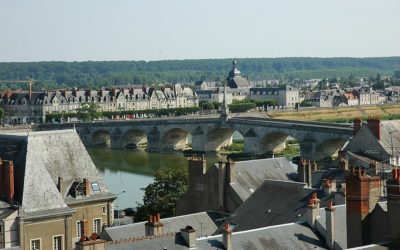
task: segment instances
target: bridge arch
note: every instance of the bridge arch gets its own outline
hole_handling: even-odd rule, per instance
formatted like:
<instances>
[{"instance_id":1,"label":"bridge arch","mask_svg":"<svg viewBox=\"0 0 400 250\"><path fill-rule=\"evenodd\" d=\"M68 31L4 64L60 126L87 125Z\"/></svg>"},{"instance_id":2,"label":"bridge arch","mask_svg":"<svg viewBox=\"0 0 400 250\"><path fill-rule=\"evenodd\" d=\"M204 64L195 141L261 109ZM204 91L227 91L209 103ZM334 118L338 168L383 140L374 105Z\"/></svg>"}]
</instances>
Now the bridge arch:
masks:
<instances>
[{"instance_id":1,"label":"bridge arch","mask_svg":"<svg viewBox=\"0 0 400 250\"><path fill-rule=\"evenodd\" d=\"M258 149L258 154L269 154L274 155L277 153L281 152L286 149L288 142L293 146L297 144L301 145L298 139L294 136L288 133L280 131L273 131L263 136L259 142Z\"/></svg>"},{"instance_id":2,"label":"bridge arch","mask_svg":"<svg viewBox=\"0 0 400 250\"><path fill-rule=\"evenodd\" d=\"M111 146L111 136L109 131L107 130L98 130L94 132L91 138L91 145L95 147L105 147L110 148Z\"/></svg>"},{"instance_id":3,"label":"bridge arch","mask_svg":"<svg viewBox=\"0 0 400 250\"><path fill-rule=\"evenodd\" d=\"M190 133L186 130L182 128L172 128L165 132L162 138L162 142L163 144L162 146L164 150L183 150L188 148L189 139L190 137Z\"/></svg>"},{"instance_id":4,"label":"bridge arch","mask_svg":"<svg viewBox=\"0 0 400 250\"><path fill-rule=\"evenodd\" d=\"M235 140L240 141L238 140L243 141L244 139L242 132L238 130L236 130L232 128L215 128L207 133L206 137L205 146L204 145L205 151L217 151L221 149L223 147L230 146L233 142Z\"/></svg>"},{"instance_id":5,"label":"bridge arch","mask_svg":"<svg viewBox=\"0 0 400 250\"><path fill-rule=\"evenodd\" d=\"M135 149L143 148L143 147L147 142L147 136L145 132L141 130L137 129L131 129L124 133L121 139L121 147L125 149Z\"/></svg>"},{"instance_id":6,"label":"bridge arch","mask_svg":"<svg viewBox=\"0 0 400 250\"><path fill-rule=\"evenodd\" d=\"M337 157L338 151L343 147L347 140L342 138L331 138L333 139L328 139L324 141L317 146L317 148L316 152L319 158L333 157L333 158Z\"/></svg>"}]
</instances>

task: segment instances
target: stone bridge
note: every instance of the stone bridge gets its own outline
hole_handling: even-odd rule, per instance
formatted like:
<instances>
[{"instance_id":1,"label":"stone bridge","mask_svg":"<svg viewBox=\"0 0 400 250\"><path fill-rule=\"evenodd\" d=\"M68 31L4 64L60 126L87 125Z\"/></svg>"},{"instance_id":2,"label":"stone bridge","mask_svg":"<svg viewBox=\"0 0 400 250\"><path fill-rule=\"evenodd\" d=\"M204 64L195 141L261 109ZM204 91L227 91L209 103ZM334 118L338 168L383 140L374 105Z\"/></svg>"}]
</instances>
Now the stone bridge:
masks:
<instances>
[{"instance_id":1,"label":"stone bridge","mask_svg":"<svg viewBox=\"0 0 400 250\"><path fill-rule=\"evenodd\" d=\"M41 125L40 129L58 129L75 127L85 145L90 146L116 148L133 148L142 143L147 146L147 151L181 150L189 147L197 151L217 151L222 147L232 143L232 135L236 131L244 137L244 151L249 153L260 154L268 152L275 152L285 146L285 141L289 136L297 140L300 146L300 154L304 157L318 160L336 153L352 135L353 131L350 125L332 124L326 123L271 119L267 118L245 117L237 117L225 119L220 117L209 117L193 116L191 117L176 117L165 119L148 119L121 121L114 121L87 123L48 125Z\"/></svg>"}]
</instances>

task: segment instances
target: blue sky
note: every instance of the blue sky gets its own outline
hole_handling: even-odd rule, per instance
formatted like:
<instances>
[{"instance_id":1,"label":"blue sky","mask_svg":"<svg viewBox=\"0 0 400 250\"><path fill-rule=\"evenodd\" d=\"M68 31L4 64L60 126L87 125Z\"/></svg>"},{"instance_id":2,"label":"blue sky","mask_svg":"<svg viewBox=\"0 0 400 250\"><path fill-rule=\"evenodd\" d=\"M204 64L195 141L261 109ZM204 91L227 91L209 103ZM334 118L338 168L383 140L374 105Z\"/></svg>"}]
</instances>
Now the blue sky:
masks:
<instances>
[{"instance_id":1,"label":"blue sky","mask_svg":"<svg viewBox=\"0 0 400 250\"><path fill-rule=\"evenodd\" d=\"M267 0L129 0L0 0L0 61L46 61L53 60L76 61L99 60L149 60L172 59L252 57L296 57L301 56L324 57L347 56L353 57L400 56L400 0L277 0L273 1Z\"/></svg>"}]
</instances>

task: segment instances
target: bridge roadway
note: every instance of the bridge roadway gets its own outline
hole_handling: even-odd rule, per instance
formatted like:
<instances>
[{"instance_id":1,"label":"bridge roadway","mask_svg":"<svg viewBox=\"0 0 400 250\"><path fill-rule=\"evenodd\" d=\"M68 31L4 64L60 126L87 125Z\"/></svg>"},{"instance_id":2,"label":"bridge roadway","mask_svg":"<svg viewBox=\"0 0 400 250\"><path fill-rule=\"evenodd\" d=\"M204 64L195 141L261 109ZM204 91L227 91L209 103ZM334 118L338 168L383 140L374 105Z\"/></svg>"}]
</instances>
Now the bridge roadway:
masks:
<instances>
[{"instance_id":1,"label":"bridge roadway","mask_svg":"<svg viewBox=\"0 0 400 250\"><path fill-rule=\"evenodd\" d=\"M90 123L62 124L47 124L39 125L39 130L70 128L75 127L83 142L87 146L98 146L114 148L134 148L140 144L147 145L147 151L181 150L190 146L193 150L204 151L217 151L222 147L232 143L232 134L236 131L243 135L245 152L257 154L262 154L268 152L276 152L284 148L286 139L290 136L298 141L300 146L300 154L304 157L317 160L335 154L353 134L353 130L350 125L329 123L272 119L262 117L240 116L224 118L217 115L201 116L191 115L191 116L148 119L142 119L111 121L99 121Z\"/></svg>"}]
</instances>

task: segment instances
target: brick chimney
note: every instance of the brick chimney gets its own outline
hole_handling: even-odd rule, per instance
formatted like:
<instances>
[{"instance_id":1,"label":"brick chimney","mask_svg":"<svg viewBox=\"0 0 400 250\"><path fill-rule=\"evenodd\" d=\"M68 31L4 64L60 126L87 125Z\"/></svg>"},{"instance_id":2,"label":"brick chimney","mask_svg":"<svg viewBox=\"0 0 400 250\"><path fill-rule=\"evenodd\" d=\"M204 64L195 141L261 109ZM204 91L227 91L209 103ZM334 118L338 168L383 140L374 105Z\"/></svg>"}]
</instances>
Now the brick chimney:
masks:
<instances>
[{"instance_id":1,"label":"brick chimney","mask_svg":"<svg viewBox=\"0 0 400 250\"><path fill-rule=\"evenodd\" d=\"M306 221L311 228L314 228L315 226L315 222L317 218L321 214L319 213L320 209L320 201L317 197L317 194L314 192L308 202L306 214Z\"/></svg>"},{"instance_id":2,"label":"brick chimney","mask_svg":"<svg viewBox=\"0 0 400 250\"><path fill-rule=\"evenodd\" d=\"M186 228L180 230L182 238L183 238L189 248L195 248L196 246L196 234L194 228L190 226L186 226Z\"/></svg>"},{"instance_id":3,"label":"brick chimney","mask_svg":"<svg viewBox=\"0 0 400 250\"><path fill-rule=\"evenodd\" d=\"M1 176L0 185L2 185L1 192L2 190L1 196L6 198L8 202L10 202L11 203L14 199L14 194L15 196L14 189L14 168L13 161L7 161L3 160L2 162L1 171L2 172Z\"/></svg>"},{"instance_id":4,"label":"brick chimney","mask_svg":"<svg viewBox=\"0 0 400 250\"><path fill-rule=\"evenodd\" d=\"M375 136L379 141L381 138L381 128L380 119L376 117L369 117L367 121L368 128L369 128L371 132L375 135Z\"/></svg>"},{"instance_id":5,"label":"brick chimney","mask_svg":"<svg viewBox=\"0 0 400 250\"><path fill-rule=\"evenodd\" d=\"M163 229L164 225L160 222L160 215L159 213L156 215L151 215L148 217L148 221L145 225L145 235L147 236L151 236L162 235L163 233Z\"/></svg>"},{"instance_id":6,"label":"brick chimney","mask_svg":"<svg viewBox=\"0 0 400 250\"><path fill-rule=\"evenodd\" d=\"M326 242L328 246L329 249L336 249L334 248L335 238L336 240L335 233L335 208L333 207L333 203L331 199L329 202L328 200L328 205L325 209L326 213Z\"/></svg>"},{"instance_id":7,"label":"brick chimney","mask_svg":"<svg viewBox=\"0 0 400 250\"><path fill-rule=\"evenodd\" d=\"M298 172L299 180L300 182L304 182L305 183L307 179L307 175L306 172L307 168L307 164L305 160L304 159L300 159L298 165Z\"/></svg>"},{"instance_id":8,"label":"brick chimney","mask_svg":"<svg viewBox=\"0 0 400 250\"><path fill-rule=\"evenodd\" d=\"M355 118L353 122L353 135L355 135L359 130L362 126L362 119L360 118Z\"/></svg>"},{"instance_id":9,"label":"brick chimney","mask_svg":"<svg viewBox=\"0 0 400 250\"><path fill-rule=\"evenodd\" d=\"M205 156L198 157L200 156L193 156L188 159L188 172L189 186L189 190L195 190L202 191L203 187L202 177L206 172L206 161L204 157Z\"/></svg>"},{"instance_id":10,"label":"brick chimney","mask_svg":"<svg viewBox=\"0 0 400 250\"><path fill-rule=\"evenodd\" d=\"M400 169L396 168L392 170L392 177L387 182L387 204L388 212L390 227L390 236L393 238L397 237L400 233L400 215L399 217L400 211Z\"/></svg>"},{"instance_id":11,"label":"brick chimney","mask_svg":"<svg viewBox=\"0 0 400 250\"><path fill-rule=\"evenodd\" d=\"M223 241L223 244L226 250L231 250L233 249L232 240L232 230L229 225L229 223L225 223L224 226L222 237Z\"/></svg>"},{"instance_id":12,"label":"brick chimney","mask_svg":"<svg viewBox=\"0 0 400 250\"><path fill-rule=\"evenodd\" d=\"M322 184L324 191L324 195L330 195L332 193L336 192L336 180L331 178L329 179L324 179L322 180Z\"/></svg>"},{"instance_id":13,"label":"brick chimney","mask_svg":"<svg viewBox=\"0 0 400 250\"><path fill-rule=\"evenodd\" d=\"M371 212L379 200L380 194L380 178L376 176L371 177L365 174L365 168L352 167L349 174L346 178L346 204L347 215L346 219L347 223L347 247L357 247L362 245L369 244L369 239L365 235L364 230L368 230L364 221L365 217Z\"/></svg>"},{"instance_id":14,"label":"brick chimney","mask_svg":"<svg viewBox=\"0 0 400 250\"><path fill-rule=\"evenodd\" d=\"M312 172L317 171L318 171L318 166L315 160L311 162L311 170Z\"/></svg>"},{"instance_id":15,"label":"brick chimney","mask_svg":"<svg viewBox=\"0 0 400 250\"><path fill-rule=\"evenodd\" d=\"M90 194L90 182L88 178L84 178L83 180L84 188L84 195L87 196Z\"/></svg>"},{"instance_id":16,"label":"brick chimney","mask_svg":"<svg viewBox=\"0 0 400 250\"><path fill-rule=\"evenodd\" d=\"M83 219L82 221L81 219L81 235L84 236L89 236L89 224L87 219Z\"/></svg>"}]
</instances>

